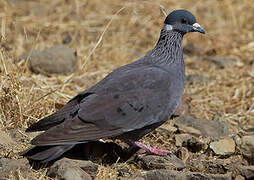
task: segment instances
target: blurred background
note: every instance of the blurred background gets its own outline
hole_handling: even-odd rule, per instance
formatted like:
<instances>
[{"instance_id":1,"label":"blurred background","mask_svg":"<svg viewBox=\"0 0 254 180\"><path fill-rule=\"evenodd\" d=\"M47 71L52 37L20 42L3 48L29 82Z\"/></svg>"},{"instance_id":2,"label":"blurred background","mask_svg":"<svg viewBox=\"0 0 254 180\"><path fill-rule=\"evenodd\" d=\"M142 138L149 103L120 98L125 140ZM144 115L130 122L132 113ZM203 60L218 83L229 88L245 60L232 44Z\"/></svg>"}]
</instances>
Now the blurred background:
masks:
<instances>
[{"instance_id":1,"label":"blurred background","mask_svg":"<svg viewBox=\"0 0 254 180\"><path fill-rule=\"evenodd\" d=\"M30 124L62 107L67 101L77 93L96 83L117 67L134 61L153 48L158 39L165 15L176 9L187 9L195 15L199 24L205 29L206 34L192 33L185 36L183 43L185 58L187 79L185 93L192 99L190 103L190 112L193 116L210 120L219 119L223 120L230 124L236 131L254 126L254 6L253 0L215 0L211 1L195 0L160 0L152 1L130 0L109 0L105 1L97 0L11 0L1 0L0 5L0 91L0 129L8 133L18 129L23 131ZM30 137L23 134L12 148L3 148L0 155L13 158L18 156L17 152L28 147ZM67 62L57 66L58 58ZM50 58L48 63L38 63L46 58ZM64 68L64 64L69 66Z\"/></svg>"}]
</instances>

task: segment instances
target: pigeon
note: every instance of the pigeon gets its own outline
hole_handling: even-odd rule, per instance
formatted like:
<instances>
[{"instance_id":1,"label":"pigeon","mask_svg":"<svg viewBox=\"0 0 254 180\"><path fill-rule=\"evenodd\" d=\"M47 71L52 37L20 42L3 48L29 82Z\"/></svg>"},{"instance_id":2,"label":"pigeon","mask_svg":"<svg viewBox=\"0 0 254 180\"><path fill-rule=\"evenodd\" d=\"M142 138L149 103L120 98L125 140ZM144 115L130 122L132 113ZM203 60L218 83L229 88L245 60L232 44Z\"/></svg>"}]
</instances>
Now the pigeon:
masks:
<instances>
[{"instance_id":1,"label":"pigeon","mask_svg":"<svg viewBox=\"0 0 254 180\"><path fill-rule=\"evenodd\" d=\"M147 145L140 142L138 140L164 123L170 118L176 109L181 99L184 90L185 74L185 68L182 48L181 45L183 37L186 33L193 32L205 33L201 26L197 23L194 15L190 12L186 10L181 9L172 11L166 18L157 43L154 48L143 57L134 62L123 66L113 71L95 85L78 94L73 98L63 107L51 115L42 119L28 127L26 132L45 131L31 140L32 147L22 153L22 155L33 161L48 162L57 159L66 152L72 149L75 145L98 141L101 139L119 139L127 144L131 147L138 147L143 149L149 154L162 155L167 155L170 151L159 149L154 146Z\"/></svg>"}]
</instances>

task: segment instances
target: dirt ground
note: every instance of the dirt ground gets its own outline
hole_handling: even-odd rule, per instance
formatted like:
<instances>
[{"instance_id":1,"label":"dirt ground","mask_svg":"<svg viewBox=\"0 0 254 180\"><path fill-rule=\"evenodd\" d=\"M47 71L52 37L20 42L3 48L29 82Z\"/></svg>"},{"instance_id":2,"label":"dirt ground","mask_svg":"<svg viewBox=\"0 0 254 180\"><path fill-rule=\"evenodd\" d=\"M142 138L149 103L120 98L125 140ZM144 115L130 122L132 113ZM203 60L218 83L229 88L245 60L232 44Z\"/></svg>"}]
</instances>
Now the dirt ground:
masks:
<instances>
[{"instance_id":1,"label":"dirt ground","mask_svg":"<svg viewBox=\"0 0 254 180\"><path fill-rule=\"evenodd\" d=\"M254 3L250 0L216 0L212 1L192 0L181 0L177 1L169 0L146 1L134 0L121 1L115 0L102 1L98 0L53 0L34 1L30 0L5 0L0 2L0 110L0 130L13 137L7 145L0 144L0 158L20 159L19 153L30 146L29 142L36 134L28 134L23 132L27 127L41 118L54 112L76 94L96 83L117 67L131 62L137 59L153 48L158 38L166 13L179 8L187 9L196 15L198 23L206 30L206 34L193 33L186 35L183 41L183 47L195 47L191 54L185 56L186 76L196 74L207 78L207 82L187 83L185 87L185 93L191 97L189 114L197 118L211 120L223 120L230 126L234 134L247 135L253 136L254 117ZM42 50L57 44L62 44L71 37L70 41L67 45L76 51L78 62L77 71L68 75L49 75L32 73L29 69L27 61L14 62L16 58L25 53L29 53L35 50ZM168 136L161 134L156 131L146 136L142 140L161 147L168 148L172 147L168 141ZM118 178L118 171L123 165L110 166L101 164L97 174L98 179ZM225 173L226 171L218 167L211 169L209 165L199 168L194 165L192 161L187 161L189 171L201 171L211 173ZM43 179L51 179L45 175L45 169L33 171L34 176ZM140 173L143 169L134 164L128 164L131 174ZM208 164L212 162L219 164L211 154L210 159L205 158ZM202 153L192 155L193 160L203 158ZM253 165L237 155L246 165ZM19 171L19 179L25 179L24 175ZM221 57L222 61L214 59L210 57Z\"/></svg>"}]
</instances>

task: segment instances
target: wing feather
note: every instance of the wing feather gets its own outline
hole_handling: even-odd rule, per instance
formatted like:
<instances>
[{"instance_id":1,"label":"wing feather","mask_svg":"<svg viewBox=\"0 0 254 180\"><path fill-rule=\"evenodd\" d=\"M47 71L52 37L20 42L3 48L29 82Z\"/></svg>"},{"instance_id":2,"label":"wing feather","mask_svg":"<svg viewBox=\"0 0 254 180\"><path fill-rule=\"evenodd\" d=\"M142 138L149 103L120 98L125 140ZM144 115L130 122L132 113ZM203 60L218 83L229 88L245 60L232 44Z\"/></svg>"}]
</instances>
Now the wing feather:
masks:
<instances>
[{"instance_id":1,"label":"wing feather","mask_svg":"<svg viewBox=\"0 0 254 180\"><path fill-rule=\"evenodd\" d=\"M155 67L142 68L144 69L129 71L119 76L109 80L101 86L97 85L97 89L93 89L95 93L87 98L86 100L80 102L78 112L74 117L70 116L70 118L43 133L32 140L32 144L37 145L50 145L73 144L81 142L86 142L100 139L114 137L129 132L146 127L159 122L166 121L171 114L168 111L169 107L176 108L174 97L171 94L172 85L170 83L170 77L165 71Z\"/></svg>"}]
</instances>

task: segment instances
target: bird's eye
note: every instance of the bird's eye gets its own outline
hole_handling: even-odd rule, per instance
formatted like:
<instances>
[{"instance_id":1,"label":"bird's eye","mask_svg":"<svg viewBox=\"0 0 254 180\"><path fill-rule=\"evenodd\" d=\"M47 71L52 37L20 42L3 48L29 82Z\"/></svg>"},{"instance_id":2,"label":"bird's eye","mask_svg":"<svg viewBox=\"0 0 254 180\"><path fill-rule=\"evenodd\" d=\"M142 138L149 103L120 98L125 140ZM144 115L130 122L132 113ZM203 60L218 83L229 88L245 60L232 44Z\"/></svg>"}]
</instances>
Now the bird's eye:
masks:
<instances>
[{"instance_id":1,"label":"bird's eye","mask_svg":"<svg viewBox=\"0 0 254 180\"><path fill-rule=\"evenodd\" d=\"M187 24L187 20L185 18L181 20L182 25L183 24Z\"/></svg>"}]
</instances>

